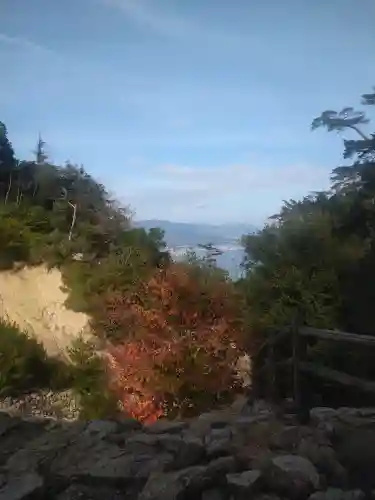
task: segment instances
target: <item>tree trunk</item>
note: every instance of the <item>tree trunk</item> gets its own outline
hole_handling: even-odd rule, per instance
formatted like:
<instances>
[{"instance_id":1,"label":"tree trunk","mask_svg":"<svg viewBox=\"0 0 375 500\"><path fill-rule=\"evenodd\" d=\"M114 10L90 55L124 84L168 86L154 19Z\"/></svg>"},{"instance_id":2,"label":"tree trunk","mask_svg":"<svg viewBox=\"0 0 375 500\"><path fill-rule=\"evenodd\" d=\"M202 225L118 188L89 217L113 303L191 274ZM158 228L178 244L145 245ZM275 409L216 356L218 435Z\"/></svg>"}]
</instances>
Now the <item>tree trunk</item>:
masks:
<instances>
[{"instance_id":1,"label":"tree trunk","mask_svg":"<svg viewBox=\"0 0 375 500\"><path fill-rule=\"evenodd\" d=\"M72 237L72 235L74 227L76 221L76 217L77 205L72 203L68 202L69 204L73 209L73 214L71 226L70 228L68 240L71 241Z\"/></svg>"},{"instance_id":2,"label":"tree trunk","mask_svg":"<svg viewBox=\"0 0 375 500\"><path fill-rule=\"evenodd\" d=\"M367 136L357 127L353 125L351 125L348 127L356 131L362 138L362 139L366 140L370 140L368 136Z\"/></svg>"},{"instance_id":3,"label":"tree trunk","mask_svg":"<svg viewBox=\"0 0 375 500\"><path fill-rule=\"evenodd\" d=\"M12 184L12 172L10 172L9 182L7 192L5 198L4 204L6 205L8 200L9 195L11 190Z\"/></svg>"}]
</instances>

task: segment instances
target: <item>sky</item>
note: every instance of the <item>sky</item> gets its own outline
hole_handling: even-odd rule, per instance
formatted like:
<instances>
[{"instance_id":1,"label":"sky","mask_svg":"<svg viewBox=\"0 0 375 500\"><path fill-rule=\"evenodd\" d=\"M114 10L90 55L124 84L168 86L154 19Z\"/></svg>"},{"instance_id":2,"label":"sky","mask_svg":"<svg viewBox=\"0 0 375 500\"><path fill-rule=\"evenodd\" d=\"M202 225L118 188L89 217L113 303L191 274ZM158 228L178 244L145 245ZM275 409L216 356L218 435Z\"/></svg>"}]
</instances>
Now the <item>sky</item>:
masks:
<instances>
[{"instance_id":1,"label":"sky","mask_svg":"<svg viewBox=\"0 0 375 500\"><path fill-rule=\"evenodd\" d=\"M18 158L30 158L40 131L46 143L50 159L59 164L68 160L82 165L125 205L129 205L136 218L215 223L242 222L260 225L280 208L283 200L302 197L310 192L328 188L330 171L342 162L342 136L321 130L310 132L311 121L325 109L341 110L345 106L360 107L360 96L375 86L375 0L184 0L0 0L0 121L4 121Z\"/></svg>"}]
</instances>

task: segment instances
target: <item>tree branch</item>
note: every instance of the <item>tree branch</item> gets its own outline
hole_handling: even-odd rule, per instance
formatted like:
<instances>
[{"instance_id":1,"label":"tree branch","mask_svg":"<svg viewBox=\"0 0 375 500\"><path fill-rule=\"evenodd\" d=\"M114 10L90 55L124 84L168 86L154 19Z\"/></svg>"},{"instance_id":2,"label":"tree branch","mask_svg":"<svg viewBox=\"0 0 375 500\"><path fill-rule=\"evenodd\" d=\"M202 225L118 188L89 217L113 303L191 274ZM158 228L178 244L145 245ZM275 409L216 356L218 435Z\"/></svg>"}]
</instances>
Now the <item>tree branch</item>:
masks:
<instances>
[{"instance_id":1,"label":"tree branch","mask_svg":"<svg viewBox=\"0 0 375 500\"><path fill-rule=\"evenodd\" d=\"M354 125L347 125L349 129L350 128L354 130L365 140L370 140L370 138L363 133L359 128Z\"/></svg>"}]
</instances>

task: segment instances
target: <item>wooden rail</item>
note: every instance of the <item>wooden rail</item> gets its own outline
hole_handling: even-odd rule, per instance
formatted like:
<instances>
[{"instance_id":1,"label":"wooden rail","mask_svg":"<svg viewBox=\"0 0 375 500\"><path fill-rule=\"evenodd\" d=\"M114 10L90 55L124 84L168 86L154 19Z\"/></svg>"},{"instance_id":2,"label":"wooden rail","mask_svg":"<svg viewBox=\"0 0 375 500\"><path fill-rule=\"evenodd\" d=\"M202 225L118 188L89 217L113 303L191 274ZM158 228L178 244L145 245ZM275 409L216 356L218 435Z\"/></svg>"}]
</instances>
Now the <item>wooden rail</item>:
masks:
<instances>
[{"instance_id":1,"label":"wooden rail","mask_svg":"<svg viewBox=\"0 0 375 500\"><path fill-rule=\"evenodd\" d=\"M310 407L309 400L309 390L305 384L306 374L310 374L323 380L355 388L365 393L375 395L375 382L356 377L331 368L308 362L307 357L307 338L343 343L354 344L370 348L375 347L375 337L332 330L326 330L307 327L289 327L271 333L263 345L259 348L254 360L254 369L256 373L256 377L266 379L267 384L266 397L276 403L278 398L277 381L277 374L280 369L291 368L292 393L296 411L301 421L308 420ZM288 345L292 355L286 358L278 355L278 346L282 343L284 347ZM259 387L255 381L254 388L255 393L260 393Z\"/></svg>"}]
</instances>

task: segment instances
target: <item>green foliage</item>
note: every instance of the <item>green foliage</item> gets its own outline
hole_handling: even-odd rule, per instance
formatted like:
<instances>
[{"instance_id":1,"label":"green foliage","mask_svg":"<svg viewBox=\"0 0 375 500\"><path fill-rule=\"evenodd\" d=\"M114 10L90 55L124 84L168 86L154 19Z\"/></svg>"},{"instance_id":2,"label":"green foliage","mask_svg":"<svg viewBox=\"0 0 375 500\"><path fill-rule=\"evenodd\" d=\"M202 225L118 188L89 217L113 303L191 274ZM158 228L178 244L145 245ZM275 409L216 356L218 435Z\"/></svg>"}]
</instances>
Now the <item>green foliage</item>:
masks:
<instances>
[{"instance_id":1,"label":"green foliage","mask_svg":"<svg viewBox=\"0 0 375 500\"><path fill-rule=\"evenodd\" d=\"M156 268L168 264L170 259L163 240L163 232L156 228L148 232L132 227L127 209L122 208L109 194L105 188L88 174L83 167L70 164L58 166L49 162L46 154L44 141L39 137L35 153L35 161L15 160L15 155L4 124L0 123L0 269L11 269L17 264L59 266L69 295L67 305L77 311L84 311L91 315L94 334L106 311L102 304L104 295L111 291L121 294L129 293ZM101 358L96 354L93 346L80 341L72 347L70 365L48 359L42 347L15 327L4 323L1 327L0 351L1 355L1 390L6 391L15 391L27 389L32 385L45 384L49 387L72 387L80 397L83 410L82 416L86 418L98 418L107 416L117 410L116 401L108 390L108 382Z\"/></svg>"},{"instance_id":2,"label":"green foliage","mask_svg":"<svg viewBox=\"0 0 375 500\"><path fill-rule=\"evenodd\" d=\"M94 344L80 339L74 342L69 352L70 362L48 357L42 345L35 339L19 329L15 324L0 319L0 397L13 396L40 389L47 388L51 390L71 389L78 396L81 409L81 418L86 419L107 418L117 413L117 400L108 388L108 382L104 363L96 351Z\"/></svg>"},{"instance_id":3,"label":"green foliage","mask_svg":"<svg viewBox=\"0 0 375 500\"><path fill-rule=\"evenodd\" d=\"M253 338L262 338L269 329L297 322L315 327L336 328L360 333L375 334L375 318L371 309L375 299L375 204L375 134L365 134L360 127L369 123L364 112L347 107L339 112L328 110L313 120L312 130L319 127L357 135L344 140L344 159L353 161L351 165L338 166L332 171L330 191L309 194L301 200L288 200L260 233L243 237L246 257L244 262L245 276L236 285L243 301L241 308L245 313L247 326ZM170 255L165 251L164 234L157 227L147 231L132 227L127 210L120 207L101 184L97 182L81 167L74 165L57 166L48 162L43 140L39 138L34 161L17 161L5 126L0 123L0 226L0 267L9 268L20 261L34 265L45 261L50 266L60 266L68 292L68 307L91 314L93 331L99 339L115 342L111 314L132 296L137 304L140 299L136 292L161 268L170 269ZM108 376L105 366L94 345L80 340L71 349L71 366L57 368L58 377L51 377L51 361L47 359L42 348L13 326L0 324L5 333L0 340L6 346L0 362L6 367L1 372L1 388L22 390L31 383L68 384L79 394L83 408L82 417L97 418L117 413L116 399L108 388ZM199 289L200 307L204 310L210 294L230 278L214 264L218 249L209 243L201 246L207 251L203 259L190 252L185 263ZM370 373L370 360L362 353L348 354L320 343L310 348L310 355L321 362L329 359L339 367L354 367L362 359L364 372ZM15 372L11 362L11 337L16 337L14 348L19 360ZM375 105L375 93L362 95L363 105ZM116 334L116 341L126 339L128 332L124 326ZM127 325L129 309L122 306L120 320ZM181 295L182 312L189 309L189 298ZM107 296L113 297L113 311L108 308ZM140 303L146 307L151 297L149 293Z\"/></svg>"},{"instance_id":4,"label":"green foliage","mask_svg":"<svg viewBox=\"0 0 375 500\"><path fill-rule=\"evenodd\" d=\"M74 342L69 352L72 365L71 368L72 388L79 398L81 409L80 417L85 420L88 420L113 417L118 413L117 400L108 387L108 379L105 364L97 352L96 347L93 342L85 341L81 338Z\"/></svg>"},{"instance_id":5,"label":"green foliage","mask_svg":"<svg viewBox=\"0 0 375 500\"><path fill-rule=\"evenodd\" d=\"M39 388L52 387L58 387L59 384L63 384L67 381L60 370L58 378L54 369L60 369L60 364L56 361L48 358L43 346L25 332L21 330L14 324L1 319L0 322L0 396L15 395L27 391Z\"/></svg>"},{"instance_id":6,"label":"green foliage","mask_svg":"<svg viewBox=\"0 0 375 500\"><path fill-rule=\"evenodd\" d=\"M375 301L374 281L375 273L375 134L367 135L359 128L368 122L364 112L345 107L340 113L326 111L313 121L312 129L323 126L329 131L336 130L358 134L358 139L344 140L344 158L353 160L352 165L339 166L333 170L331 191L310 194L299 201L291 200L284 203L279 213L271 217L271 223L256 235L245 236L243 240L246 256L244 264L246 275L237 285L244 295L246 303L247 323L251 330L253 339L262 339L272 328L296 323L323 328L337 329L375 335L375 318L372 307ZM325 342L316 342L309 346L308 355L314 361L358 376L360 369L364 377L375 376L371 356L363 350L332 345ZM364 94L363 104L375 105L375 94Z\"/></svg>"}]
</instances>

